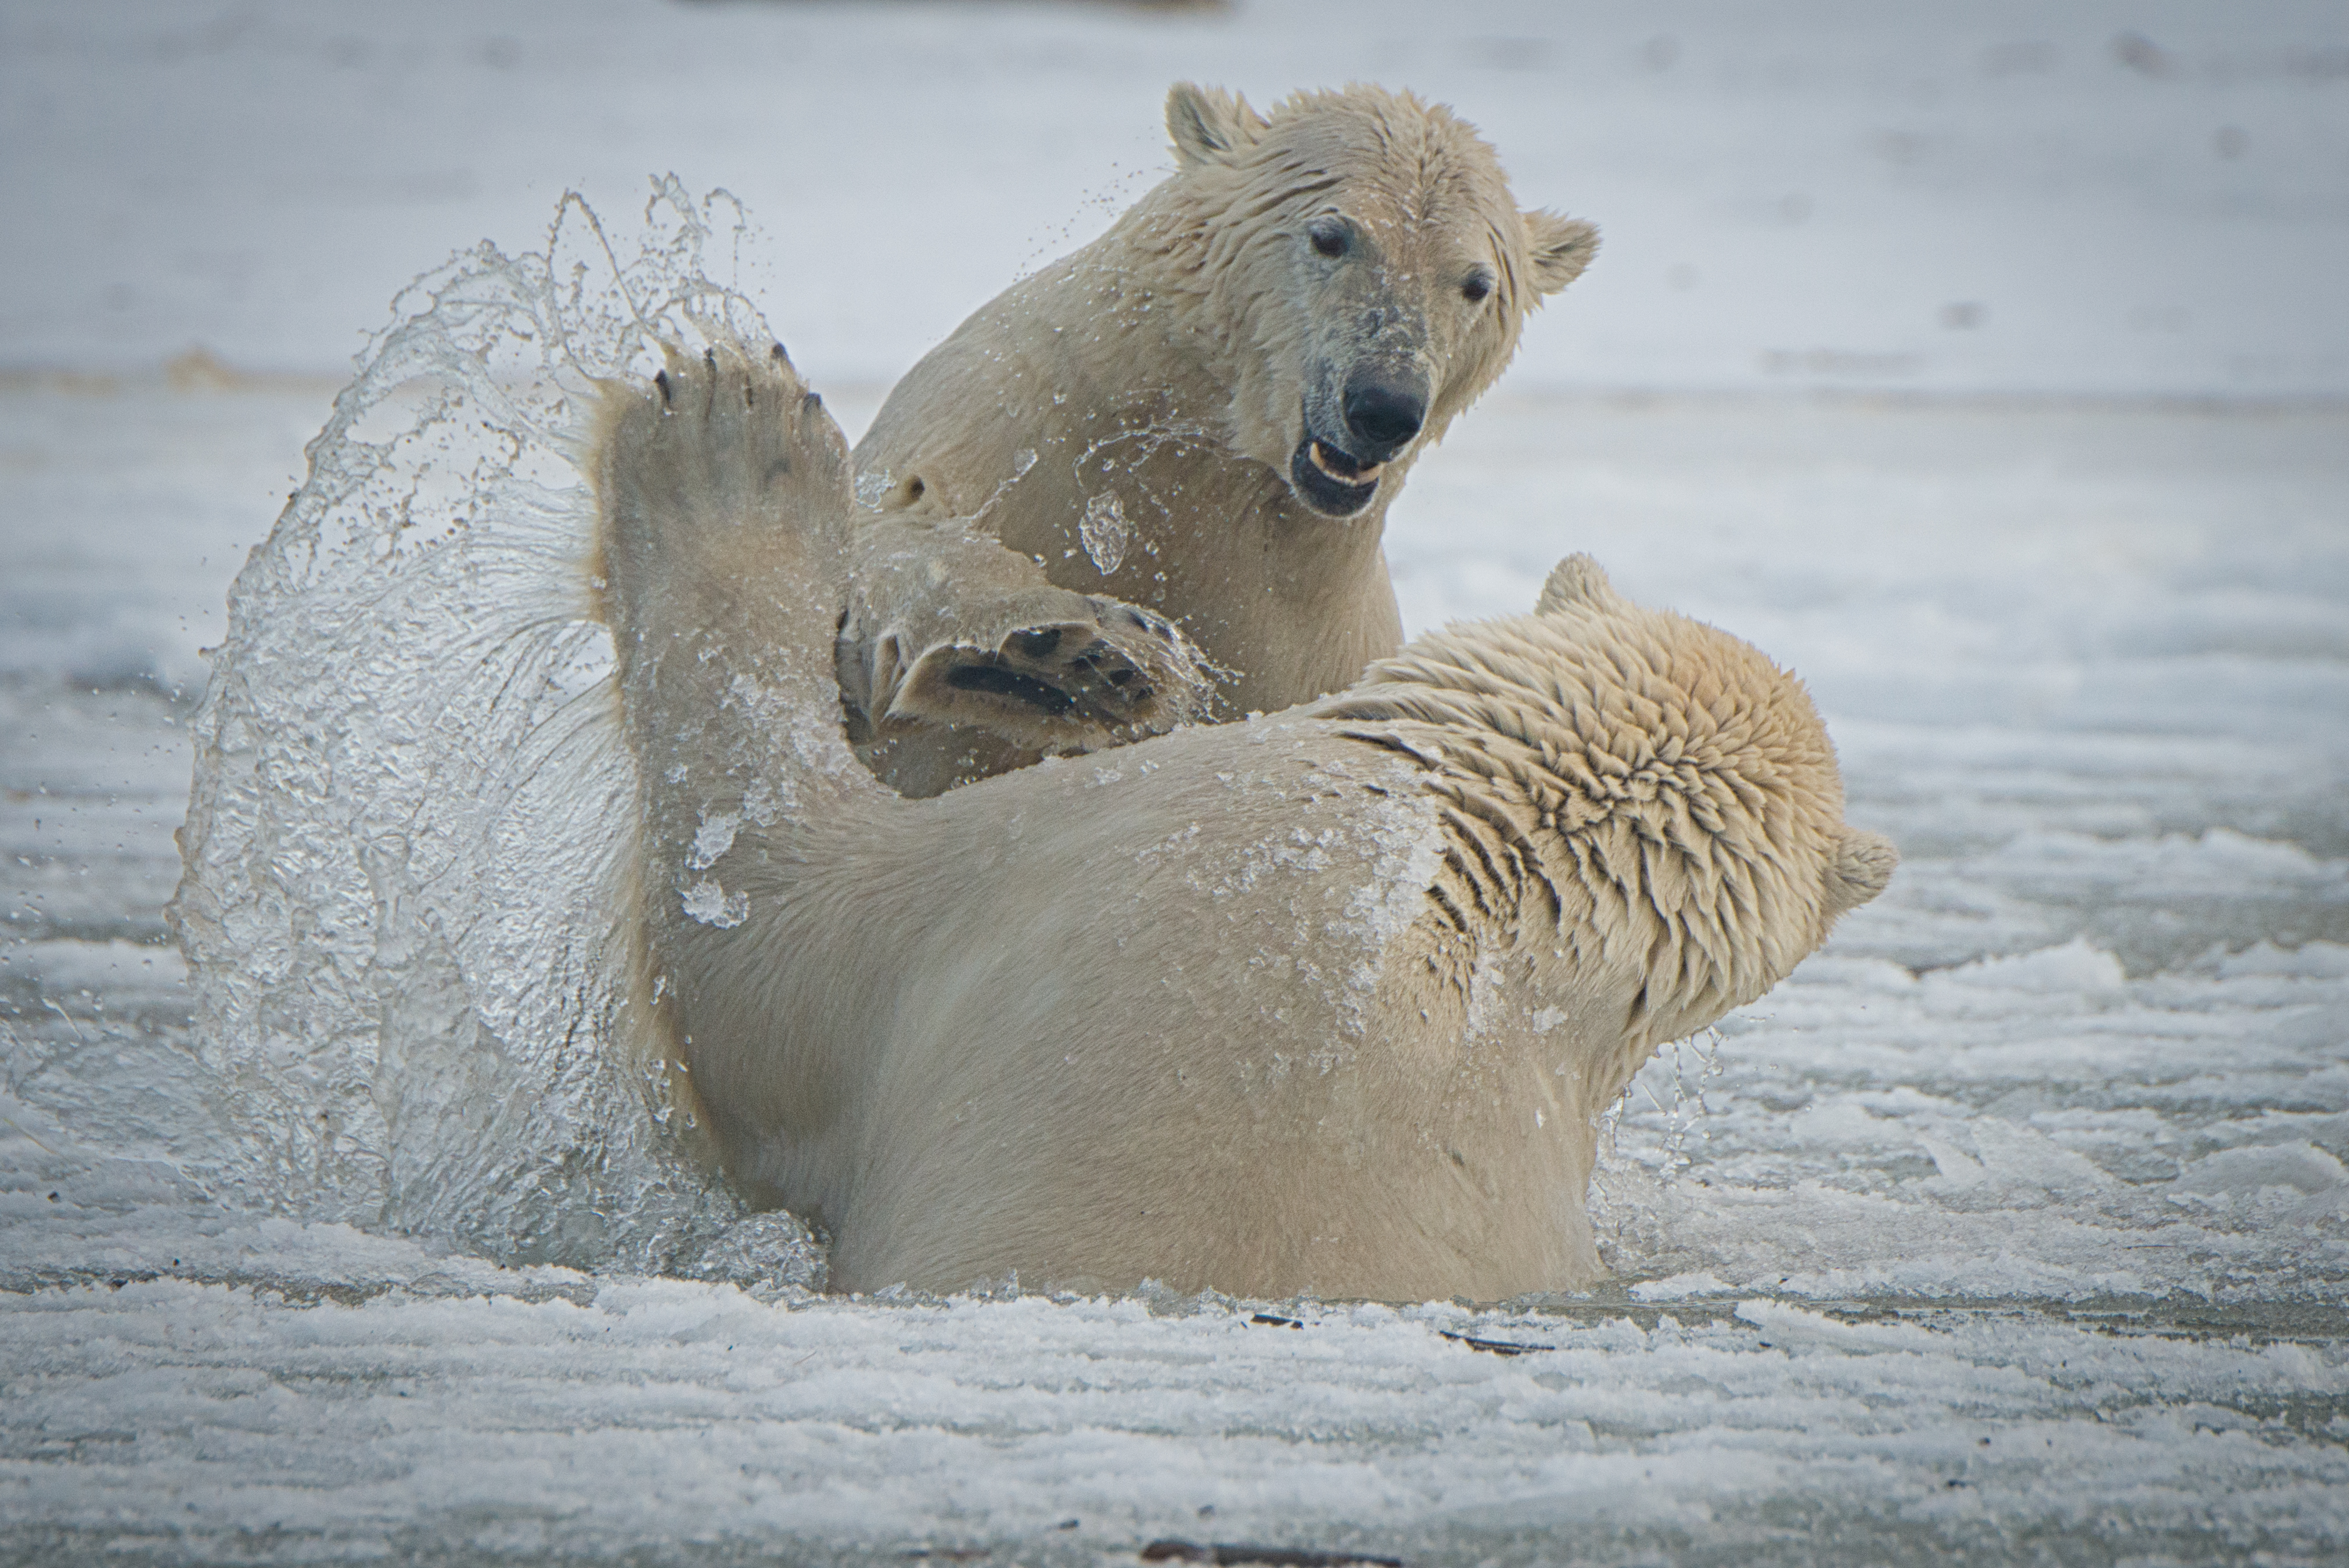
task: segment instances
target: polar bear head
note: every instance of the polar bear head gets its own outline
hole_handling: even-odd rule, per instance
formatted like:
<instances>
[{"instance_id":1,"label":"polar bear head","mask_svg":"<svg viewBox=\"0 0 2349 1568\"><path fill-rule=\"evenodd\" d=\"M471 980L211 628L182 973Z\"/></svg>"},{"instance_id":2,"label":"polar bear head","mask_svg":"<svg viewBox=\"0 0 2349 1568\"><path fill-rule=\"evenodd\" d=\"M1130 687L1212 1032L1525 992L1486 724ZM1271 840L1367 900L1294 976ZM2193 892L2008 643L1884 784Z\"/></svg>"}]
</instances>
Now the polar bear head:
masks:
<instances>
[{"instance_id":1,"label":"polar bear head","mask_svg":"<svg viewBox=\"0 0 2349 1568\"><path fill-rule=\"evenodd\" d=\"M1526 315L1583 272L1598 247L1592 224L1516 206L1492 148L1445 108L1369 86L1296 94L1262 117L1237 96L1185 83L1171 89L1166 116L1179 169L1164 189L1176 222L1162 232L1174 256L1198 282L1234 392L1228 436L1234 448L1279 472L1304 505L1325 517L1353 517L1398 486L1407 464L1497 377L1514 352Z\"/></svg>"},{"instance_id":2,"label":"polar bear head","mask_svg":"<svg viewBox=\"0 0 2349 1568\"><path fill-rule=\"evenodd\" d=\"M1588 556L1571 556L1551 573L1534 615L1447 628L1371 666L1357 687L1314 706L1322 718L1381 723L1355 736L1414 756L1439 774L1454 846L1431 891L1431 921L1480 943L1520 944L1559 961L1568 989L1619 1049L1599 1080L1610 1096L1656 1044L1685 1036L1768 991L1824 941L1836 920L1884 889L1899 857L1887 838L1847 823L1837 753L1802 682L1750 645L1721 629L1625 598Z\"/></svg>"}]
</instances>

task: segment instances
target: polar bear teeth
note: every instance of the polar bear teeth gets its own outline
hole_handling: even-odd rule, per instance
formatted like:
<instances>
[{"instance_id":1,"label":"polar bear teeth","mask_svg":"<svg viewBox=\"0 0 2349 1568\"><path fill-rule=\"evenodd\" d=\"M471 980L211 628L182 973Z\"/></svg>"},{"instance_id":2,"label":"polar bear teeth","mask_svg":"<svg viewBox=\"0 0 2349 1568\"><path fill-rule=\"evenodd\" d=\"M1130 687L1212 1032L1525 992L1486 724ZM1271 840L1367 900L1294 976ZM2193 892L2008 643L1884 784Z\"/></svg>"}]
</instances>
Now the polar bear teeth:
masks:
<instances>
[{"instance_id":1,"label":"polar bear teeth","mask_svg":"<svg viewBox=\"0 0 2349 1568\"><path fill-rule=\"evenodd\" d=\"M1330 477L1350 486L1361 486L1375 483L1383 467L1382 462L1357 466L1340 453L1333 452L1317 439L1309 443L1309 455L1315 467Z\"/></svg>"}]
</instances>

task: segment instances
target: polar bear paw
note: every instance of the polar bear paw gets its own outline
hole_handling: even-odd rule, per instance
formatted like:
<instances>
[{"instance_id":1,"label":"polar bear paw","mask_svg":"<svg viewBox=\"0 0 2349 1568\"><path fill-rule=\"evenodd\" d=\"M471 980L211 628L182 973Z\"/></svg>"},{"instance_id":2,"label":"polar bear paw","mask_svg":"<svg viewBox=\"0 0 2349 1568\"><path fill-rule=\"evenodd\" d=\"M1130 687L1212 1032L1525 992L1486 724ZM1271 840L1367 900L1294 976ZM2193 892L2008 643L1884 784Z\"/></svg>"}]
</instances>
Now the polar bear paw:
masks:
<instances>
[{"instance_id":1,"label":"polar bear paw","mask_svg":"<svg viewBox=\"0 0 2349 1568\"><path fill-rule=\"evenodd\" d=\"M696 553L730 555L738 545L771 549L792 542L836 555L849 512L845 442L821 400L802 383L780 344L758 352L730 339L719 339L698 358L664 344L666 368L650 382L608 386L592 462L601 521L604 574L612 590L624 595L688 573Z\"/></svg>"},{"instance_id":2,"label":"polar bear paw","mask_svg":"<svg viewBox=\"0 0 2349 1568\"><path fill-rule=\"evenodd\" d=\"M976 728L1019 747L1048 754L1090 751L1164 732L1196 717L1206 690L1198 657L1179 628L1162 616L1113 599L1036 585L957 599L949 627L894 625L864 634L854 611L842 640L843 684L882 732L923 724Z\"/></svg>"}]
</instances>

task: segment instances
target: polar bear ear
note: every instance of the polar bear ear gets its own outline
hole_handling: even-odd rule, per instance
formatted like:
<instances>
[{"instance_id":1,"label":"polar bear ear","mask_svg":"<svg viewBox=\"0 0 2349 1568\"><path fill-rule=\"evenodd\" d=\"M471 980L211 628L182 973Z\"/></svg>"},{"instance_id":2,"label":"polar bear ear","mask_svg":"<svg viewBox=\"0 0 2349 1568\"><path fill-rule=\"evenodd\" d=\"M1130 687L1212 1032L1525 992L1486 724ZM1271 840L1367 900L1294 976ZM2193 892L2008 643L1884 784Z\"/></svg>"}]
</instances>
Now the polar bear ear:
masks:
<instances>
[{"instance_id":1,"label":"polar bear ear","mask_svg":"<svg viewBox=\"0 0 2349 1568\"><path fill-rule=\"evenodd\" d=\"M1891 840L1872 832L1846 826L1827 867L1826 891L1829 915L1838 915L1871 900L1883 891L1900 857Z\"/></svg>"},{"instance_id":2,"label":"polar bear ear","mask_svg":"<svg viewBox=\"0 0 2349 1568\"><path fill-rule=\"evenodd\" d=\"M1234 163L1242 151L1254 144L1268 124L1240 96L1181 81L1171 88L1166 103L1167 128L1181 168Z\"/></svg>"},{"instance_id":3,"label":"polar bear ear","mask_svg":"<svg viewBox=\"0 0 2349 1568\"><path fill-rule=\"evenodd\" d=\"M1557 293L1581 275L1595 255L1600 240L1596 226L1585 220L1570 219L1537 209L1524 213L1533 258L1533 281L1537 293L1543 296Z\"/></svg>"},{"instance_id":4,"label":"polar bear ear","mask_svg":"<svg viewBox=\"0 0 2349 1568\"><path fill-rule=\"evenodd\" d=\"M1554 615L1577 607L1604 611L1621 607L1624 602L1593 556L1579 552L1560 561L1549 575L1536 607L1537 614Z\"/></svg>"}]
</instances>

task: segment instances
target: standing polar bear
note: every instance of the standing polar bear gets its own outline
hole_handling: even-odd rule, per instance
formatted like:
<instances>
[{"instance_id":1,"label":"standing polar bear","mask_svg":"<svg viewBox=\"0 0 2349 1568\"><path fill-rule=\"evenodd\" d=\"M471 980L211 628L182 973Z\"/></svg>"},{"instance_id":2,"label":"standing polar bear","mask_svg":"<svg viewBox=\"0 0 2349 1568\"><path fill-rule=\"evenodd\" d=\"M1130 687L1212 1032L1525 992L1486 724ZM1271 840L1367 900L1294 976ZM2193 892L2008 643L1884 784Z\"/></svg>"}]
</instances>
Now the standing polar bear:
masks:
<instances>
[{"instance_id":1,"label":"standing polar bear","mask_svg":"<svg viewBox=\"0 0 2349 1568\"><path fill-rule=\"evenodd\" d=\"M1446 109L1370 86L1293 96L1264 118L1236 96L1178 83L1166 104L1177 168L1095 242L1016 285L969 318L900 380L854 454L860 509L848 605L837 645L838 678L861 753L900 793L928 795L970 778L1165 731L1186 720L1274 711L1341 688L1402 644L1400 618L1380 543L1386 511L1416 458L1506 368L1530 310L1580 275L1598 245L1590 224L1517 207L1492 150Z\"/></svg>"},{"instance_id":2,"label":"standing polar bear","mask_svg":"<svg viewBox=\"0 0 2349 1568\"><path fill-rule=\"evenodd\" d=\"M1886 841L1845 825L1835 754L1801 686L1746 645L1708 627L1624 601L1585 556L1555 571L1534 614L1426 636L1340 694L1271 717L1197 728L908 801L874 780L842 736L833 665L834 615L854 546L850 463L836 427L782 358L719 341L701 361L676 356L654 387L610 386L589 453L625 734L639 776L641 916L657 1024L686 1072L728 1170L749 1189L828 1225L837 1286L952 1289L1015 1271L1024 1285L1120 1290L1145 1280L1260 1296L1491 1299L1582 1285L1600 1272L1583 1205L1600 1112L1650 1053L1768 990L1887 880L1895 858Z\"/></svg>"}]
</instances>

